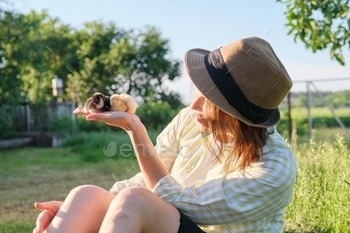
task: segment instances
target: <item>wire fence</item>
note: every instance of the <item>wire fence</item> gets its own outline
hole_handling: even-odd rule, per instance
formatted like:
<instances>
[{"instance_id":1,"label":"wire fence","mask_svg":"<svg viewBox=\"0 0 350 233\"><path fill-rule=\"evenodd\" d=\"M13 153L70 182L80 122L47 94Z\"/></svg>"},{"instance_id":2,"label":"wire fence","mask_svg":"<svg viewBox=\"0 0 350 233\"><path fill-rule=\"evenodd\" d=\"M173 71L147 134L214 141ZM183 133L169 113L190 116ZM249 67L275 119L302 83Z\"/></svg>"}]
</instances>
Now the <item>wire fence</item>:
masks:
<instances>
[{"instance_id":1,"label":"wire fence","mask_svg":"<svg viewBox=\"0 0 350 233\"><path fill-rule=\"evenodd\" d=\"M63 117L72 122L72 127L75 128L76 116L72 112L77 107L77 103L55 102L51 102L40 105L34 105L24 104L16 107L10 106L0 106L0 114L3 124L0 123L0 127L3 132L13 133L16 132L31 132L49 128L56 116ZM308 138L311 139L314 127L313 116L313 97L318 96L329 109L333 117L341 129L347 134L348 128L337 114L332 104L327 102L324 93L329 92L346 91L348 94L348 98L350 102L350 77L345 78L320 79L316 80L302 80L294 81L294 85L291 91L286 98L282 107L284 110L287 108L288 135L291 140L293 133L293 121L291 112L296 108L293 104L294 99L290 95L298 92L306 95L307 101L306 107L307 111ZM2 135L2 138L8 138L16 135ZM11 110L14 114L9 114ZM350 112L348 117L350 122Z\"/></svg>"},{"instance_id":2,"label":"wire fence","mask_svg":"<svg viewBox=\"0 0 350 233\"><path fill-rule=\"evenodd\" d=\"M313 103L313 98L314 94L323 101L324 105L329 109L333 117L343 131L347 133L348 129L342 121L337 115L335 110L331 103L328 102L323 93L327 92L331 92L344 91L348 92L348 98L350 101L350 77L344 77L342 78L319 79L309 80L300 80L294 81L294 85L291 91L286 98L288 109L289 138L292 138L292 131L293 129L291 116L291 112L293 108L293 105L291 97L291 93L296 92L301 92L305 93L307 100L306 108L307 108L308 134L308 138L310 139L312 138L313 124L313 115L312 111Z\"/></svg>"}]
</instances>

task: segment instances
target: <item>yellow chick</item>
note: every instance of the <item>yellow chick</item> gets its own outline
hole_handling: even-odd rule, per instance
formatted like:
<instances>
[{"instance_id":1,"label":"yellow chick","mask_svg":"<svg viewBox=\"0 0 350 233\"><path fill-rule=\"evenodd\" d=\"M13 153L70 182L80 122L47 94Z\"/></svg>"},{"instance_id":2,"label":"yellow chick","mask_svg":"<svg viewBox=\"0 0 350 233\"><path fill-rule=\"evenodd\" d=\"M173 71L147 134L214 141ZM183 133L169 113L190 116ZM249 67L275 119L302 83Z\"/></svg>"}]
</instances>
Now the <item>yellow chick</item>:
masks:
<instances>
[{"instance_id":1,"label":"yellow chick","mask_svg":"<svg viewBox=\"0 0 350 233\"><path fill-rule=\"evenodd\" d=\"M112 94L110 98L111 111L122 111L134 114L138 106L137 102L135 101L133 97L127 94Z\"/></svg>"}]
</instances>

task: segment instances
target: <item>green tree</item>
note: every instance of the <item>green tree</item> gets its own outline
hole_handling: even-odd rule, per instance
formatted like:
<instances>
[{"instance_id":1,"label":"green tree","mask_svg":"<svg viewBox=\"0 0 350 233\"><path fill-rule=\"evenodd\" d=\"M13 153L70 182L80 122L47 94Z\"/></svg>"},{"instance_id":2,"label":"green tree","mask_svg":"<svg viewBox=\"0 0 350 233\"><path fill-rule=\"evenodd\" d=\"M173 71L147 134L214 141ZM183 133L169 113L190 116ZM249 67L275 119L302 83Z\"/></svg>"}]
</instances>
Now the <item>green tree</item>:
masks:
<instances>
[{"instance_id":1,"label":"green tree","mask_svg":"<svg viewBox=\"0 0 350 233\"><path fill-rule=\"evenodd\" d=\"M3 8L0 12L0 29L1 27L0 36L0 90L0 103L17 103L24 100L24 97L22 93L20 88L22 84L22 81L20 77L20 69L19 64L23 59L25 55L21 49L23 42L21 39L22 34L26 32L21 28L16 27L18 21L23 21L23 17L19 15L15 15Z\"/></svg>"},{"instance_id":2,"label":"green tree","mask_svg":"<svg viewBox=\"0 0 350 233\"><path fill-rule=\"evenodd\" d=\"M123 30L117 29L116 25L112 22L105 24L101 22L88 22L79 30L75 30L72 35L75 51L69 55L72 58L66 62L67 65L66 70L70 70L67 76L67 82L65 82L67 98L81 103L95 92L102 92L106 94L110 94L106 90L115 83L113 79L117 74L117 70L118 66L113 62L110 54L111 46L115 43L119 43L119 42L124 34Z\"/></svg>"},{"instance_id":3,"label":"green tree","mask_svg":"<svg viewBox=\"0 0 350 233\"><path fill-rule=\"evenodd\" d=\"M45 102L53 100L51 79L56 75L63 80L65 89L64 99L76 101L82 103L94 92L102 92L107 94L120 93L128 93L144 99L152 95L157 99L164 100L164 95L169 94L174 104L174 100L180 98L173 93L167 93L163 86L164 79L173 80L180 75L180 62L170 59L170 50L167 39L162 38L161 33L152 27L146 27L142 29L126 31L117 27L113 22L107 23L97 21L87 22L82 29L73 29L68 25L61 23L59 19L53 18L45 11L39 13L32 11L27 14L16 13L5 9L0 12L0 25L2 29L0 33L0 103L13 103L23 101L35 103Z\"/></svg>"},{"instance_id":4,"label":"green tree","mask_svg":"<svg viewBox=\"0 0 350 233\"><path fill-rule=\"evenodd\" d=\"M66 67L66 58L69 54L74 53L74 49L71 49L72 39L70 32L72 30L69 26L62 23L56 18L51 18L46 11L39 13L33 11L26 15L25 16L25 22L29 28L28 40L25 47L23 48L27 55L25 63L22 67L22 74L23 88L31 102L41 102L53 100L51 79L52 80L56 74L65 81L69 71Z\"/></svg>"},{"instance_id":5,"label":"green tree","mask_svg":"<svg viewBox=\"0 0 350 233\"><path fill-rule=\"evenodd\" d=\"M182 101L180 94L176 93L172 91L168 91L160 93L160 96L156 99L160 99L161 101L169 103L169 104L173 110L174 109L178 110L184 107L186 107L185 106Z\"/></svg>"},{"instance_id":6,"label":"green tree","mask_svg":"<svg viewBox=\"0 0 350 233\"><path fill-rule=\"evenodd\" d=\"M350 106L350 102L349 93L348 91L341 91L337 92L331 92L326 94L325 97L326 101L332 105L332 107L336 108L343 107L348 107Z\"/></svg>"},{"instance_id":7,"label":"green tree","mask_svg":"<svg viewBox=\"0 0 350 233\"><path fill-rule=\"evenodd\" d=\"M128 71L122 74L130 80L127 90L128 93L136 92L135 94L143 96L148 96L153 93L156 99L158 94L165 93L162 84L164 80L173 80L180 75L180 61L172 61L168 58L170 50L167 39L162 38L159 31L152 27L147 27L143 30L141 30L137 33L131 33L131 40L136 52L133 56L133 59L128 62Z\"/></svg>"},{"instance_id":8,"label":"green tree","mask_svg":"<svg viewBox=\"0 0 350 233\"><path fill-rule=\"evenodd\" d=\"M326 49L330 51L330 55L331 59L335 59L342 65L346 64L343 55L343 50L350 53L350 7L349 0L321 0L323 1L313 0L308 1L304 0L277 0L277 2L281 2L286 5L286 15L287 21L286 25L289 30L288 34L294 36L294 41L301 40L307 48L315 52Z\"/></svg>"},{"instance_id":9,"label":"green tree","mask_svg":"<svg viewBox=\"0 0 350 233\"><path fill-rule=\"evenodd\" d=\"M81 60L80 70L73 71L69 76L68 89L76 91L71 93L80 93L79 99L84 100L90 96L92 92L102 92L106 94L121 93L127 93L139 97L144 100L151 96L156 99L163 99L161 95L165 93L163 83L165 79L173 80L180 75L180 62L169 58L170 48L169 50L168 40L162 38L160 33L156 29L151 27L147 27L143 29L127 31L117 29L113 23L105 24L98 22L92 22L85 25L85 27L76 33L77 38L82 38L80 47L77 52L80 62ZM172 93L168 94L176 98Z\"/></svg>"},{"instance_id":10,"label":"green tree","mask_svg":"<svg viewBox=\"0 0 350 233\"><path fill-rule=\"evenodd\" d=\"M150 101L146 102L139 107L136 112L136 113L140 118L144 125L149 129L160 130L164 128L176 115L178 112L178 110L172 108L169 104L170 103L163 101L160 100L156 101Z\"/></svg>"},{"instance_id":11,"label":"green tree","mask_svg":"<svg viewBox=\"0 0 350 233\"><path fill-rule=\"evenodd\" d=\"M64 57L69 53L71 43L70 30L69 26L61 23L58 19L52 18L45 11L38 13L33 11L26 15L9 11L5 11L1 16L0 26L4 33L0 34L0 54L1 58L0 73L1 78L0 97L0 103L13 103L17 101L43 102L52 100L52 96L51 81L55 74L65 78L69 72L65 67L65 63L68 58Z\"/></svg>"}]
</instances>

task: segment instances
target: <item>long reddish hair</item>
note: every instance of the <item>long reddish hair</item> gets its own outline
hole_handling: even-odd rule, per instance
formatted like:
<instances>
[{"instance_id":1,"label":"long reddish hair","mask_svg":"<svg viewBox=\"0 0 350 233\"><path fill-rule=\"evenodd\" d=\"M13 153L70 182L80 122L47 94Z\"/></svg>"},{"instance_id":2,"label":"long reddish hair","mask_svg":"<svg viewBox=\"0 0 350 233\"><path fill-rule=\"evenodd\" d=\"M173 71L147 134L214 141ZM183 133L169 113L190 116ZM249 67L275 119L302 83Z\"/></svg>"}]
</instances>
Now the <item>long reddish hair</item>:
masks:
<instances>
[{"instance_id":1,"label":"long reddish hair","mask_svg":"<svg viewBox=\"0 0 350 233\"><path fill-rule=\"evenodd\" d=\"M262 153L262 148L266 143L268 135L266 128L250 126L240 121L234 117L222 111L211 102L205 98L203 105L204 109L203 116L207 123L210 131L217 142L219 137L222 142L230 142L232 145L228 147L228 151L226 153L226 148L218 145L219 151L215 153L217 159L224 163L224 168L226 172L229 172L234 164L240 169L242 170L258 160ZM213 153L213 144L212 146L206 137L206 145ZM228 152L228 156L224 155Z\"/></svg>"}]
</instances>

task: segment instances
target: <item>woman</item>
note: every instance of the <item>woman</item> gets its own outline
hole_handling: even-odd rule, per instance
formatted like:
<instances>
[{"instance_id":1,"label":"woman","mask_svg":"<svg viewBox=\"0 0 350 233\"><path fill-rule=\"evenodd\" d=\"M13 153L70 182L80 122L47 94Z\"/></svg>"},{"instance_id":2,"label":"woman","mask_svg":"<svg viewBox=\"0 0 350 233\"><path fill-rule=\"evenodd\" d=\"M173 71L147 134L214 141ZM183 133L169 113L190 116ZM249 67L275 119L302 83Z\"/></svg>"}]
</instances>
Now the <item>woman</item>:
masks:
<instances>
[{"instance_id":1,"label":"woman","mask_svg":"<svg viewBox=\"0 0 350 233\"><path fill-rule=\"evenodd\" d=\"M256 36L239 40L213 51L198 49L189 50L185 56L185 64L189 75L197 90L196 96L190 107L183 109L157 138L157 146L153 146L145 128L137 116L122 112L90 114L81 109L74 110L76 114L86 115L86 119L105 122L110 125L122 128L128 133L134 146L141 172L129 180L118 182L108 191L95 186L80 186L72 190L64 202L36 203L36 208L43 210L37 220L37 226L34 232L40 232L47 227L46 232L52 233L59 232L114 232L259 232L282 232L284 210L291 199L297 169L293 153L274 127L280 119L278 107L292 86L292 82L286 70L268 43Z\"/></svg>"}]
</instances>

